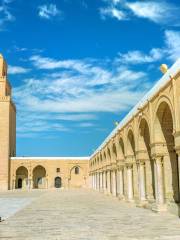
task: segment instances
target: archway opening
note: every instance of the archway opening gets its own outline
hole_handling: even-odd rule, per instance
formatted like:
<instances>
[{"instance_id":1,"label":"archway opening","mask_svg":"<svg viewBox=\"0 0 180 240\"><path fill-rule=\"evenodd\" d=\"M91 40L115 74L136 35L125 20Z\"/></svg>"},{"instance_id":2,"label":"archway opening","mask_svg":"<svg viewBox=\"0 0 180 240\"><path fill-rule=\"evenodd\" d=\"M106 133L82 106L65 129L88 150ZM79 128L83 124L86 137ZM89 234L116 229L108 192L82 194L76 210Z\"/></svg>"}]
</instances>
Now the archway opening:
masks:
<instances>
[{"instance_id":1,"label":"archway opening","mask_svg":"<svg viewBox=\"0 0 180 240\"><path fill-rule=\"evenodd\" d=\"M76 188L83 187L85 184L85 180L83 172L83 169L79 166L75 166L71 168L70 173L70 177L69 181L70 187Z\"/></svg>"},{"instance_id":2,"label":"archway opening","mask_svg":"<svg viewBox=\"0 0 180 240\"><path fill-rule=\"evenodd\" d=\"M179 202L179 190L178 169L178 163L176 153L174 149L175 145L173 133L173 119L170 107L169 106L166 102L162 102L159 106L156 114L155 125L154 132L155 130L155 142L159 142L161 145L163 149L164 165L165 166L164 171L165 176L168 177L169 175L169 179L168 184L170 185L173 197L174 202ZM165 191L167 195L172 194L168 191L170 191L170 189L166 189L167 185L166 183L165 190Z\"/></svg>"},{"instance_id":3,"label":"archway opening","mask_svg":"<svg viewBox=\"0 0 180 240\"><path fill-rule=\"evenodd\" d=\"M143 118L140 123L139 130L139 148L140 152L141 150L145 152L144 157L148 159L144 159L149 161L148 164L149 168L148 169L148 174L147 178L150 178L145 180L149 180L150 182L151 189L152 193L151 193L153 198L155 199L156 198L155 193L155 178L154 163L151 156L150 139L150 134L149 127L147 121Z\"/></svg>"},{"instance_id":4,"label":"archway opening","mask_svg":"<svg viewBox=\"0 0 180 240\"><path fill-rule=\"evenodd\" d=\"M16 182L15 186L16 185L15 187L19 189L23 189L21 188L25 189L28 185L28 172L27 168L26 168L23 166L19 167L16 171Z\"/></svg>"},{"instance_id":5,"label":"archway opening","mask_svg":"<svg viewBox=\"0 0 180 240\"><path fill-rule=\"evenodd\" d=\"M40 166L35 167L33 171L33 188L43 189L46 188L46 172L45 168L39 165Z\"/></svg>"},{"instance_id":6,"label":"archway opening","mask_svg":"<svg viewBox=\"0 0 180 240\"><path fill-rule=\"evenodd\" d=\"M61 188L62 184L62 180L61 177L56 177L55 179L54 186L55 184L55 188Z\"/></svg>"},{"instance_id":7,"label":"archway opening","mask_svg":"<svg viewBox=\"0 0 180 240\"><path fill-rule=\"evenodd\" d=\"M128 155L135 157L135 144L133 132L130 130L128 134L128 138L127 151Z\"/></svg>"}]
</instances>

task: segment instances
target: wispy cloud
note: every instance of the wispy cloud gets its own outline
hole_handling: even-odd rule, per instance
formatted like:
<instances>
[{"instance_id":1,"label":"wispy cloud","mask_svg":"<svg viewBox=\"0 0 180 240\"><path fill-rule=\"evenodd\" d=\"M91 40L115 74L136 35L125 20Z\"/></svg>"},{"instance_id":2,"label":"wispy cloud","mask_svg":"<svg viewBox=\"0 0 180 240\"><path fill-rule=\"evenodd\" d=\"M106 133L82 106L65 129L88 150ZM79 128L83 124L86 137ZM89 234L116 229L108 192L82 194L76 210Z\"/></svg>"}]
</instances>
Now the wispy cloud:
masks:
<instances>
[{"instance_id":1,"label":"wispy cloud","mask_svg":"<svg viewBox=\"0 0 180 240\"><path fill-rule=\"evenodd\" d=\"M9 9L9 4L13 1L7 0L2 0L0 6L0 31L4 30L5 29L5 25L9 22L11 22L15 20L15 18L12 14Z\"/></svg>"},{"instance_id":2,"label":"wispy cloud","mask_svg":"<svg viewBox=\"0 0 180 240\"><path fill-rule=\"evenodd\" d=\"M15 66L9 65L8 68L8 73L12 75L13 74L24 74L29 72L30 70L31 69L20 67L22 66Z\"/></svg>"},{"instance_id":3,"label":"wispy cloud","mask_svg":"<svg viewBox=\"0 0 180 240\"><path fill-rule=\"evenodd\" d=\"M64 121L68 121L72 124L78 121L82 123L78 126L84 128L97 125L92 121L96 121L96 114L100 112L117 112L125 110L129 108L143 95L147 88L148 81L146 73L139 71L135 71L124 66L114 65L114 60L112 60L111 65L109 61L98 60L94 59L73 59L62 60L44 57L39 55L30 57L30 63L39 71L43 70L41 76L25 79L22 85L14 89L14 98L17 104L17 108L21 114L18 118L18 132L30 132L33 128L33 132L44 131L47 125L47 132L52 126L52 131L56 131L56 126L59 126L58 131L64 131L64 125ZM38 126L31 126L35 122L39 122ZM139 84L141 84L141 89L139 89Z\"/></svg>"},{"instance_id":4,"label":"wispy cloud","mask_svg":"<svg viewBox=\"0 0 180 240\"><path fill-rule=\"evenodd\" d=\"M122 111L126 111L138 101L151 85L146 72L137 70L133 65L141 64L154 63L168 57L172 62L180 56L180 32L174 31L166 30L164 36L164 45L161 49L157 48L150 49L147 53L138 50L125 53L120 53L118 57L114 59L108 59L104 60L96 59L58 59L42 56L44 55L33 55L29 57L30 69L38 70L38 74L24 80L22 85L14 89L14 96L20 115L18 115L18 133L21 134L39 134L44 132L69 131L78 126L82 129L93 127L97 127L97 114L107 112L118 113Z\"/></svg>"},{"instance_id":5,"label":"wispy cloud","mask_svg":"<svg viewBox=\"0 0 180 240\"><path fill-rule=\"evenodd\" d=\"M38 13L39 17L46 19L48 19L48 20L58 16L62 15L62 13L57 7L55 4L44 4L46 5L42 5L38 7Z\"/></svg>"},{"instance_id":6,"label":"wispy cloud","mask_svg":"<svg viewBox=\"0 0 180 240\"><path fill-rule=\"evenodd\" d=\"M112 6L105 8L101 8L100 10L100 14L102 19L107 19L105 18L110 17L115 18L119 20L123 20L127 19L127 17L126 13Z\"/></svg>"},{"instance_id":7,"label":"wispy cloud","mask_svg":"<svg viewBox=\"0 0 180 240\"><path fill-rule=\"evenodd\" d=\"M118 56L117 61L125 64L135 64L133 65L139 64L150 63L155 62L161 59L164 55L164 51L162 49L158 49L154 48L150 50L149 54L146 54L138 50L132 51L130 51L124 54L120 53L119 54L119 58Z\"/></svg>"},{"instance_id":8,"label":"wispy cloud","mask_svg":"<svg viewBox=\"0 0 180 240\"><path fill-rule=\"evenodd\" d=\"M116 60L117 63L124 64L130 64L134 65L141 64L153 63L161 60L164 58L169 59L173 61L176 61L179 57L180 59L180 31L166 30L164 34L164 46L161 48L154 48L150 50L148 54L146 54L141 51L137 50L133 51L129 51L126 53L119 53L119 55Z\"/></svg>"},{"instance_id":9,"label":"wispy cloud","mask_svg":"<svg viewBox=\"0 0 180 240\"><path fill-rule=\"evenodd\" d=\"M155 1L151 0L143 1L137 1L115 0L107 0L109 1L105 1L106 5L106 6L100 9L100 12L101 16L107 17L107 16L115 18L120 21L129 19L129 20L134 17L143 18L158 24L160 24L178 26L180 25L180 16L179 14L180 10L180 6L177 6L169 2L163 1Z\"/></svg>"},{"instance_id":10,"label":"wispy cloud","mask_svg":"<svg viewBox=\"0 0 180 240\"><path fill-rule=\"evenodd\" d=\"M176 61L179 57L180 59L180 31L178 31L166 30L165 33L166 50L168 52L168 56L171 60Z\"/></svg>"}]
</instances>

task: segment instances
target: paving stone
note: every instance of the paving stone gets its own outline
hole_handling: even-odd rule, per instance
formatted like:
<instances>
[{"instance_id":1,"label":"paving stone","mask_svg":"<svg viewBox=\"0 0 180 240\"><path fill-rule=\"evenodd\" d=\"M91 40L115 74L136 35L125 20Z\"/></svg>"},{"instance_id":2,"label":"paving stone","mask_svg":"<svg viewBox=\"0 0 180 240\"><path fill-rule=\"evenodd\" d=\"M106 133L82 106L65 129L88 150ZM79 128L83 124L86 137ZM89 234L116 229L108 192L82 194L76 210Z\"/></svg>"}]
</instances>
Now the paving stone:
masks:
<instances>
[{"instance_id":1,"label":"paving stone","mask_svg":"<svg viewBox=\"0 0 180 240\"><path fill-rule=\"evenodd\" d=\"M3 204L2 198L8 199L8 205L12 198L12 206L15 198L15 205L20 204L19 211L4 221L0 223L0 239L33 240L99 240L180 240L180 223L179 218L168 213L158 214L146 209L137 208L125 202L121 202L115 198L108 196L89 190L82 190L80 189L76 190L43 191L21 192L15 192L12 194L0 194L0 198ZM25 207L20 200L26 201Z\"/></svg>"}]
</instances>

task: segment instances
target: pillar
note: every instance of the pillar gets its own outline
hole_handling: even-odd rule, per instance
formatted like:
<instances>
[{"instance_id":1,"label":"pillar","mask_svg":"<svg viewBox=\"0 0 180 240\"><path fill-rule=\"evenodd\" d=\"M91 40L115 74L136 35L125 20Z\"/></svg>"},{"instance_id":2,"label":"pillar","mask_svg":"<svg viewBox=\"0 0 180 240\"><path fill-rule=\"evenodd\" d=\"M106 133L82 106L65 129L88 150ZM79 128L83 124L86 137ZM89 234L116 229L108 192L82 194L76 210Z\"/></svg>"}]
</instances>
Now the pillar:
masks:
<instances>
[{"instance_id":1,"label":"pillar","mask_svg":"<svg viewBox=\"0 0 180 240\"><path fill-rule=\"evenodd\" d=\"M104 170L103 175L103 192L106 193L106 172Z\"/></svg>"},{"instance_id":2,"label":"pillar","mask_svg":"<svg viewBox=\"0 0 180 240\"><path fill-rule=\"evenodd\" d=\"M96 190L97 184L96 172L95 174L94 172L94 190Z\"/></svg>"},{"instance_id":3,"label":"pillar","mask_svg":"<svg viewBox=\"0 0 180 240\"><path fill-rule=\"evenodd\" d=\"M159 211L165 211L166 209L164 193L164 185L163 162L163 157L159 157L159 156L154 159L155 168L155 172L156 188L156 206L152 208L154 209L152 210Z\"/></svg>"},{"instance_id":4,"label":"pillar","mask_svg":"<svg viewBox=\"0 0 180 240\"><path fill-rule=\"evenodd\" d=\"M116 174L116 170L114 170L110 173L112 173L112 194L113 196L117 196L117 185Z\"/></svg>"},{"instance_id":5,"label":"pillar","mask_svg":"<svg viewBox=\"0 0 180 240\"><path fill-rule=\"evenodd\" d=\"M92 188L95 189L95 185L96 187L95 182L95 174L94 173L92 174L93 182Z\"/></svg>"},{"instance_id":6,"label":"pillar","mask_svg":"<svg viewBox=\"0 0 180 240\"><path fill-rule=\"evenodd\" d=\"M107 194L111 194L111 180L110 177L111 179L110 171L109 169L107 172Z\"/></svg>"},{"instance_id":7,"label":"pillar","mask_svg":"<svg viewBox=\"0 0 180 240\"><path fill-rule=\"evenodd\" d=\"M178 158L178 177L179 179L178 178L179 182L179 203L180 201L180 152L177 152Z\"/></svg>"},{"instance_id":8,"label":"pillar","mask_svg":"<svg viewBox=\"0 0 180 240\"><path fill-rule=\"evenodd\" d=\"M98 171L97 176L97 189L99 192L100 188L100 175Z\"/></svg>"},{"instance_id":9,"label":"pillar","mask_svg":"<svg viewBox=\"0 0 180 240\"><path fill-rule=\"evenodd\" d=\"M140 196L140 201L146 201L146 195L145 180L145 162L143 161L144 162L140 162L139 165L139 176L140 184L139 182Z\"/></svg>"},{"instance_id":10,"label":"pillar","mask_svg":"<svg viewBox=\"0 0 180 240\"><path fill-rule=\"evenodd\" d=\"M124 185L123 172L123 168L120 168L118 172L119 174L119 198L122 199L124 198Z\"/></svg>"},{"instance_id":11,"label":"pillar","mask_svg":"<svg viewBox=\"0 0 180 240\"><path fill-rule=\"evenodd\" d=\"M133 201L133 174L132 170L133 168L132 164L128 164L127 167L127 201Z\"/></svg>"}]
</instances>

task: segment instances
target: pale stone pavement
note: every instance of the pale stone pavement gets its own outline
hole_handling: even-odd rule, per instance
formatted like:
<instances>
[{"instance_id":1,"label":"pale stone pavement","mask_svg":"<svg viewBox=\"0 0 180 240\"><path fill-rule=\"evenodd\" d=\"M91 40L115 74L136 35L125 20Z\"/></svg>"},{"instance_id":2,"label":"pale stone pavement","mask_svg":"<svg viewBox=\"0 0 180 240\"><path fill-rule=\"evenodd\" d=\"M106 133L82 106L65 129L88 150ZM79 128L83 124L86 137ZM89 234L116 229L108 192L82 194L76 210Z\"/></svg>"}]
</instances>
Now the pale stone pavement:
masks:
<instances>
[{"instance_id":1,"label":"pale stone pavement","mask_svg":"<svg viewBox=\"0 0 180 240\"><path fill-rule=\"evenodd\" d=\"M180 221L178 217L168 214L157 214L145 209L137 208L127 203L123 203L112 197L88 190L60 190L44 191L36 190L38 191L26 192L11 192L0 194L0 199L5 201L11 199L16 199L16 204L22 200L28 204L22 204L22 209L17 212L4 221L0 223L0 239L33 240L91 240L134 240L138 239L143 240L180 240ZM4 208L1 204L0 208Z\"/></svg>"}]
</instances>

